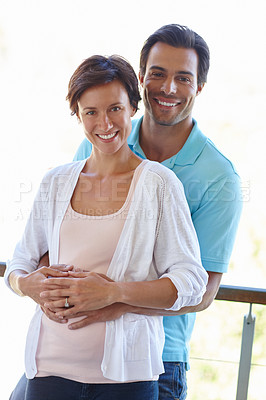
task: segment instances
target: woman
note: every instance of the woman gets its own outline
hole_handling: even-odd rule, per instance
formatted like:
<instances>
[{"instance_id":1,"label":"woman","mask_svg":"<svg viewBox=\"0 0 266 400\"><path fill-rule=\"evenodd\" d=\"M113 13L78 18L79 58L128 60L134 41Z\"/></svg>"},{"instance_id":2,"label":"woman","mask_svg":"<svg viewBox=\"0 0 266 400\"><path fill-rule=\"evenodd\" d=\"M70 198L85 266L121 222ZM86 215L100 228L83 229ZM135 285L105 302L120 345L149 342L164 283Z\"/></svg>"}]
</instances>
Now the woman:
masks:
<instances>
[{"instance_id":1,"label":"woman","mask_svg":"<svg viewBox=\"0 0 266 400\"><path fill-rule=\"evenodd\" d=\"M92 144L92 154L87 160L68 164L49 171L43 179L21 241L17 244L13 258L8 264L5 281L18 294L27 295L30 290L40 257L49 250L51 264L66 264L74 265L63 272L46 268L47 288L56 289L59 281L60 291L53 290L53 302L59 309L75 306L75 297L68 283L69 279L82 280L87 300L86 310L96 310L118 302L135 306L177 310L183 307L197 304L201 301L207 281L207 274L201 265L199 247L181 184L172 172L158 163L141 159L131 152L126 142L131 130L131 120L137 109L140 98L137 78L131 66L120 56L105 57L93 56L84 61L70 78L68 96L71 110L82 124L86 137ZM70 331L65 324L60 324L47 318L38 305L28 333L25 356L27 381L25 400L111 399L154 399L158 397L157 378L163 371L162 355L164 335L161 317L126 314L114 321L93 324L79 330ZM45 307L50 308L47 300Z\"/></svg>"}]
</instances>

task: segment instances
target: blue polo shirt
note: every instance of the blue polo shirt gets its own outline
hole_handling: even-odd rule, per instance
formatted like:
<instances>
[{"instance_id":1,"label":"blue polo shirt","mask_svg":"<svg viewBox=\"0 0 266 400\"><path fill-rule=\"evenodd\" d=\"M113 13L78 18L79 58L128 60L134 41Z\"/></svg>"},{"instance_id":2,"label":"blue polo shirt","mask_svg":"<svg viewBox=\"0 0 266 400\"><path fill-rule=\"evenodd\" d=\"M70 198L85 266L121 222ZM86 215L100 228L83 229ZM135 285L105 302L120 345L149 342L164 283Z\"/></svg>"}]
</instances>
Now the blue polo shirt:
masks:
<instances>
[{"instance_id":1,"label":"blue polo shirt","mask_svg":"<svg viewBox=\"0 0 266 400\"><path fill-rule=\"evenodd\" d=\"M183 185L200 246L202 263L206 270L221 273L227 272L242 208L240 179L233 165L198 128L197 122L193 120L193 128L186 142L180 151L170 158L162 162L163 165L173 170ZM164 317L165 341L163 356L163 361L186 362L188 369L189 355L189 344L195 320L195 312L179 316ZM142 158L146 158L139 144L139 131L143 118L132 120L132 131L128 139L128 145L133 152ZM85 138L76 152L74 160L80 160L88 157L91 152L91 143Z\"/></svg>"}]
</instances>

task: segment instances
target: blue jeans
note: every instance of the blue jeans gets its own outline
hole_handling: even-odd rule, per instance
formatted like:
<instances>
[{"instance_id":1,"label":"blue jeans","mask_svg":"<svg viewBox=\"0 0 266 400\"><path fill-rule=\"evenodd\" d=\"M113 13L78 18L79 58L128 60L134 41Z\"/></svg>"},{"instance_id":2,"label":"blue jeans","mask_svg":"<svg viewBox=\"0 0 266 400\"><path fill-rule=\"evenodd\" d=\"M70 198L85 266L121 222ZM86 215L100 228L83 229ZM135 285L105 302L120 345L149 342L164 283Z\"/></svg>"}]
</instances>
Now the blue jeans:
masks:
<instances>
[{"instance_id":1,"label":"blue jeans","mask_svg":"<svg viewBox=\"0 0 266 400\"><path fill-rule=\"evenodd\" d=\"M36 378L28 380L24 377L24 389L26 384L25 397L20 397L19 400L126 400L158 400L158 381L108 384L90 384L82 383L62 378L61 377L49 376L50 377ZM21 395L25 394L20 392Z\"/></svg>"},{"instance_id":2,"label":"blue jeans","mask_svg":"<svg viewBox=\"0 0 266 400\"><path fill-rule=\"evenodd\" d=\"M185 363L181 362L164 362L165 373L159 376L159 400L170 400L168 399L177 400L185 400L187 395L187 389L186 374ZM23 375L13 392L9 400L24 400L25 393L25 389L27 384L27 378Z\"/></svg>"},{"instance_id":3,"label":"blue jeans","mask_svg":"<svg viewBox=\"0 0 266 400\"><path fill-rule=\"evenodd\" d=\"M159 376L159 400L170 400L168 399L177 400L185 400L187 395L187 387L185 362L164 362L165 373Z\"/></svg>"}]
</instances>

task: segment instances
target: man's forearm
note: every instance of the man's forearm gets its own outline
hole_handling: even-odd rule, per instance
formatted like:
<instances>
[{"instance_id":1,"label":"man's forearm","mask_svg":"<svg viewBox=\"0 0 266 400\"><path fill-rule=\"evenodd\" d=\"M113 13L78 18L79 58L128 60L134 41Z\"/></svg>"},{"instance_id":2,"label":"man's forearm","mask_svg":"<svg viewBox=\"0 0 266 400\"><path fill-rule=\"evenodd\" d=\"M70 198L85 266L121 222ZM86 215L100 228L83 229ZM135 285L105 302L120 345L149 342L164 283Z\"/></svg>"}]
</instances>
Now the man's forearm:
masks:
<instances>
[{"instance_id":1,"label":"man's forearm","mask_svg":"<svg viewBox=\"0 0 266 400\"><path fill-rule=\"evenodd\" d=\"M130 306L131 308L126 307L128 305L125 305L125 310L128 310L124 312L130 312L132 313L145 315L152 316L171 316L182 315L190 313L202 311L208 307L204 306L202 301L201 303L195 306L191 306L185 307L182 308L177 311L166 310L164 309L157 309L138 307Z\"/></svg>"},{"instance_id":2,"label":"man's forearm","mask_svg":"<svg viewBox=\"0 0 266 400\"><path fill-rule=\"evenodd\" d=\"M38 268L40 268L44 266L48 266L46 267L50 266L49 255L49 254L47 251L41 258L39 262Z\"/></svg>"}]
</instances>

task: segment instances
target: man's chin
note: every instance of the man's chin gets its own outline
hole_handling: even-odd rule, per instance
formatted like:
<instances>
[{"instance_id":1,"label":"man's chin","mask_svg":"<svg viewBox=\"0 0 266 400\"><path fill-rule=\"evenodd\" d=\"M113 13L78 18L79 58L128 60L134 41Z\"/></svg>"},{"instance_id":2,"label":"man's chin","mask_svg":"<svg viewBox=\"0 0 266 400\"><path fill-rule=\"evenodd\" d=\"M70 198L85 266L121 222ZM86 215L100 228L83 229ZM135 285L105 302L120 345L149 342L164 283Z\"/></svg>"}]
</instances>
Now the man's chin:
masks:
<instances>
[{"instance_id":1,"label":"man's chin","mask_svg":"<svg viewBox=\"0 0 266 400\"><path fill-rule=\"evenodd\" d=\"M168 127L176 125L176 124L181 121L179 120L181 119L177 118L173 120L165 119L161 118L157 118L153 116L153 119L155 123L161 126L170 126Z\"/></svg>"}]
</instances>

